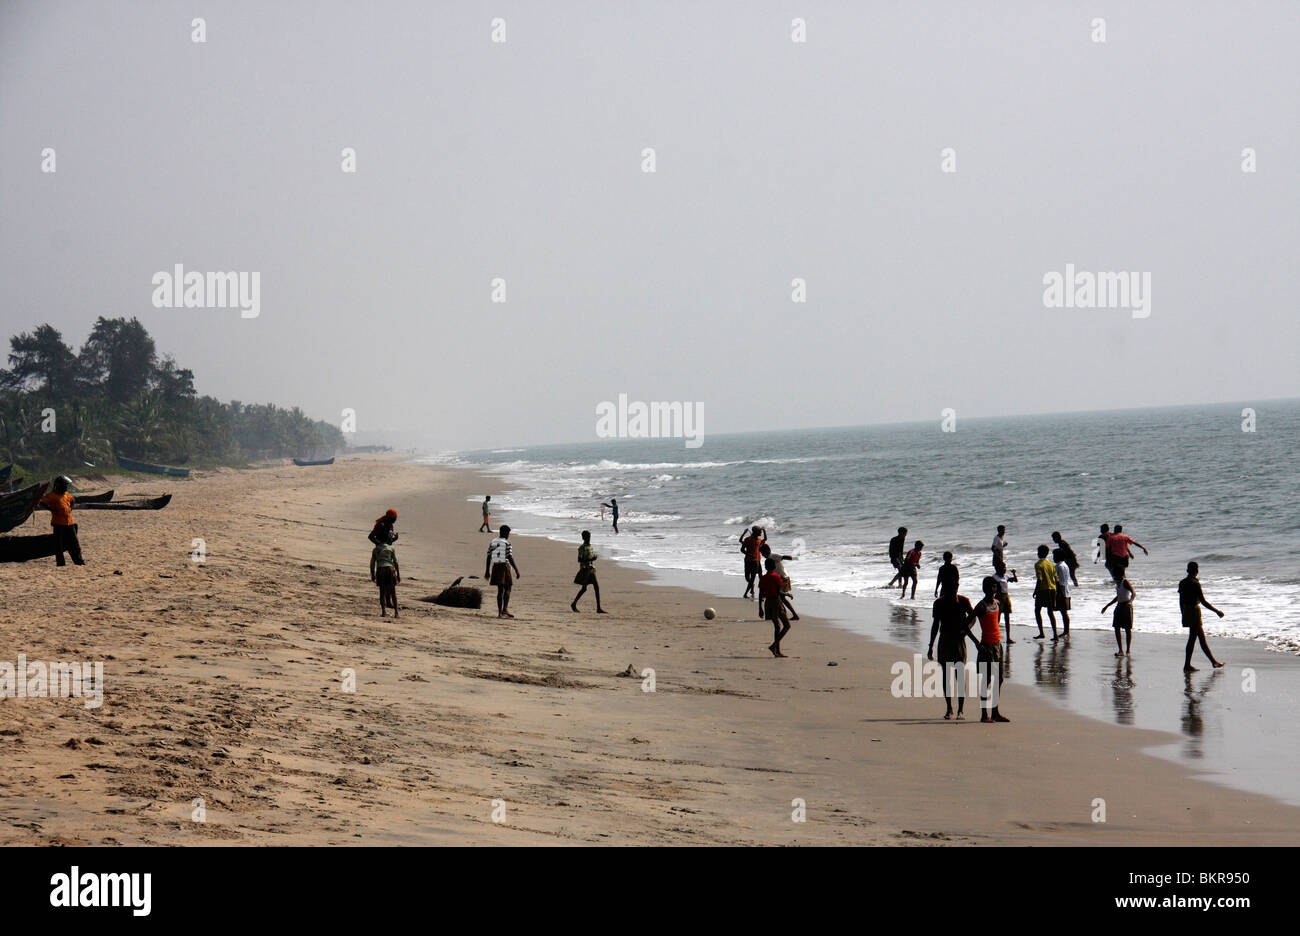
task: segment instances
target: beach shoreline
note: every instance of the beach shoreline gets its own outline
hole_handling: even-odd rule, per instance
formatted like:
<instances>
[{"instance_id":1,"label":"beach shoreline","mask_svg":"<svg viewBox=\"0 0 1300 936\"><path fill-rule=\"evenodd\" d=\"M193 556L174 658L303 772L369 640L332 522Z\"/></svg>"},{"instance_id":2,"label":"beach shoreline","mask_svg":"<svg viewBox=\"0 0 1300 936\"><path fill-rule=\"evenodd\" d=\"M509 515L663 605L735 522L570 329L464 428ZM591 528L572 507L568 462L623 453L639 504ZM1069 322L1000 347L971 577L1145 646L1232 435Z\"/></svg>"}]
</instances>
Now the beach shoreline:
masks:
<instances>
[{"instance_id":1,"label":"beach shoreline","mask_svg":"<svg viewBox=\"0 0 1300 936\"><path fill-rule=\"evenodd\" d=\"M325 469L284 467L195 473L151 524L123 515L81 517L86 568L55 569L52 560L0 568L10 592L10 647L32 659L103 659L105 705L87 710L78 699L0 701L0 798L6 844L588 844L1300 844L1300 808L1193 778L1185 767L1141 752L1171 740L1167 734L1105 723L1058 707L1032 704L1030 692L1012 682L1003 697L1012 725L942 722L942 700L893 698L887 675L901 648L809 617L793 626L783 660L772 660L752 602L712 597L718 618L704 621L702 596L677 585L646 584L644 571L606 560L598 564L607 616L596 617L589 592L580 615L569 610L576 564L572 547L534 536L514 539L520 577L507 622L497 620L490 589L479 612L413 602L462 576L481 576L487 540L470 497L501 483L469 470L353 456ZM389 506L398 508L401 619L381 619L366 569L369 525ZM192 559L195 538L205 541L206 561ZM343 690L344 670L354 671L356 692ZM613 539L593 529L598 554ZM891 634L889 615L869 624ZM651 668L655 692L642 689Z\"/></svg>"}]
</instances>

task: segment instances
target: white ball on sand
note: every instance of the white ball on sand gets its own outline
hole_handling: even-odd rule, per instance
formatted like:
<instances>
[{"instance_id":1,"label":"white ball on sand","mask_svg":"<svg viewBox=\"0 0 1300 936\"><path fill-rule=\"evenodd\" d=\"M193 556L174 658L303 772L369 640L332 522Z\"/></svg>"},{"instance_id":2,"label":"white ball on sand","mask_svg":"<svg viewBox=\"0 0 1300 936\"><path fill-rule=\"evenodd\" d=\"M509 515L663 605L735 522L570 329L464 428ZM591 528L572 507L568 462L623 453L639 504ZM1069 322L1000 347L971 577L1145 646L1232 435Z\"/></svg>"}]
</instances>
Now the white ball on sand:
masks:
<instances>
[{"instance_id":1,"label":"white ball on sand","mask_svg":"<svg viewBox=\"0 0 1300 936\"><path fill-rule=\"evenodd\" d=\"M716 615L716 611L712 608L706 608L704 611L704 617L709 620L715 619Z\"/></svg>"}]
</instances>

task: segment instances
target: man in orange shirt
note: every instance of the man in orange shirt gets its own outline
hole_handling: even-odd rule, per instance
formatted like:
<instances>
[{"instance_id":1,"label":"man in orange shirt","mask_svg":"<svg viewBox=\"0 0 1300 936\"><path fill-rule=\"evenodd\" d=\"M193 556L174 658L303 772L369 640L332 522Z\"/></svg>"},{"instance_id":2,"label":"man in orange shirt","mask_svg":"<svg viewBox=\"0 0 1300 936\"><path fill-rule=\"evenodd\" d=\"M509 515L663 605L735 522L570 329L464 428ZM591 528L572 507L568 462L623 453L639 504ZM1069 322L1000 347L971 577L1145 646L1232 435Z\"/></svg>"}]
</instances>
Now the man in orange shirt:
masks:
<instances>
[{"instance_id":1,"label":"man in orange shirt","mask_svg":"<svg viewBox=\"0 0 1300 936\"><path fill-rule=\"evenodd\" d=\"M75 565L84 565L77 534L77 525L73 522L71 508L75 498L68 490L71 480L65 476L60 476L54 480L51 490L42 498L42 504L50 510L53 536L55 541L56 561L58 566L65 566L64 552L69 553Z\"/></svg>"}]
</instances>

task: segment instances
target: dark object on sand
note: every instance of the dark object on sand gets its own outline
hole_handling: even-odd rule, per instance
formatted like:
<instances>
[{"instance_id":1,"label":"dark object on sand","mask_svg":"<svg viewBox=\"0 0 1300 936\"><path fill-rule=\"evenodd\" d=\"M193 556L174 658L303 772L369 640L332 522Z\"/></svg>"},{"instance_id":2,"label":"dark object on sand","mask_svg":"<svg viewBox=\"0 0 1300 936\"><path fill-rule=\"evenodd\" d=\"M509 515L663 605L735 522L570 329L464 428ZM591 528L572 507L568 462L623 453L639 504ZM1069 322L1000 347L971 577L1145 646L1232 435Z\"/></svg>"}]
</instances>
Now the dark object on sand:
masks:
<instances>
[{"instance_id":1,"label":"dark object on sand","mask_svg":"<svg viewBox=\"0 0 1300 936\"><path fill-rule=\"evenodd\" d=\"M477 609L481 608L482 602L482 593L479 588L459 585L463 577L456 580L452 585L444 589L437 596L429 596L421 600L444 606Z\"/></svg>"},{"instance_id":2,"label":"dark object on sand","mask_svg":"<svg viewBox=\"0 0 1300 936\"><path fill-rule=\"evenodd\" d=\"M84 503L79 501L74 504L74 509L96 510L159 510L164 508L171 502L172 494L166 494L159 497L108 502L94 502Z\"/></svg>"},{"instance_id":3,"label":"dark object on sand","mask_svg":"<svg viewBox=\"0 0 1300 936\"><path fill-rule=\"evenodd\" d=\"M0 533L8 532L26 521L48 489L48 483L42 482L21 490L0 495Z\"/></svg>"},{"instance_id":4,"label":"dark object on sand","mask_svg":"<svg viewBox=\"0 0 1300 936\"><path fill-rule=\"evenodd\" d=\"M74 507L80 507L89 504L101 504L106 503L112 500L115 492L113 489L99 494L75 494ZM48 507L43 504L38 504L36 509L48 511Z\"/></svg>"},{"instance_id":5,"label":"dark object on sand","mask_svg":"<svg viewBox=\"0 0 1300 936\"><path fill-rule=\"evenodd\" d=\"M21 562L55 556L55 539L53 534L31 536L14 536L0 537L0 563L9 562Z\"/></svg>"},{"instance_id":6,"label":"dark object on sand","mask_svg":"<svg viewBox=\"0 0 1300 936\"><path fill-rule=\"evenodd\" d=\"M189 469L169 467L138 461L118 455L117 459L120 467L129 470L157 474L162 474L177 477L188 477L190 473Z\"/></svg>"},{"instance_id":7,"label":"dark object on sand","mask_svg":"<svg viewBox=\"0 0 1300 936\"><path fill-rule=\"evenodd\" d=\"M333 465L335 461L334 456L324 460L305 460L294 457L292 460L295 465L301 467L324 466Z\"/></svg>"}]
</instances>

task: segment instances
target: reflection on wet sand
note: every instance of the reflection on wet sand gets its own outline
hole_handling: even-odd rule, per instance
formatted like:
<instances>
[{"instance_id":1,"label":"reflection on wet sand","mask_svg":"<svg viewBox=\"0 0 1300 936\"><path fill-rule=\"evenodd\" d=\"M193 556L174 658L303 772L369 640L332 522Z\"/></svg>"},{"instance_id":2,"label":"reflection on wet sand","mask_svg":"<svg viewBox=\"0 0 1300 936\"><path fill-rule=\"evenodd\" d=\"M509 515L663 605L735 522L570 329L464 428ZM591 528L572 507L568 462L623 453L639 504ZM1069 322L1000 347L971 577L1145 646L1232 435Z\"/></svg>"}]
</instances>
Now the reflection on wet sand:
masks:
<instances>
[{"instance_id":1,"label":"reflection on wet sand","mask_svg":"<svg viewBox=\"0 0 1300 936\"><path fill-rule=\"evenodd\" d=\"M1068 669L1067 662L1069 645L1068 641L1048 642L1035 642L1033 661L1034 682L1040 687L1062 695L1068 684Z\"/></svg>"},{"instance_id":2,"label":"reflection on wet sand","mask_svg":"<svg viewBox=\"0 0 1300 936\"><path fill-rule=\"evenodd\" d=\"M924 640L926 635L918 634L918 628L922 623L921 616L916 608L893 606L890 612L888 630L890 640L904 646L913 646L919 638Z\"/></svg>"},{"instance_id":3,"label":"reflection on wet sand","mask_svg":"<svg viewBox=\"0 0 1300 936\"><path fill-rule=\"evenodd\" d=\"M1218 681L1216 678L1222 670L1214 670L1197 678L1195 673L1184 673L1184 703L1181 715L1181 729L1188 739L1184 747L1185 756L1198 759L1204 756L1202 737L1204 733L1204 717L1203 706L1211 691Z\"/></svg>"},{"instance_id":4,"label":"reflection on wet sand","mask_svg":"<svg viewBox=\"0 0 1300 936\"><path fill-rule=\"evenodd\" d=\"M1115 658L1114 674L1111 680L1112 701L1116 722L1122 725L1134 725L1136 709L1133 694L1132 663L1129 657Z\"/></svg>"}]
</instances>

